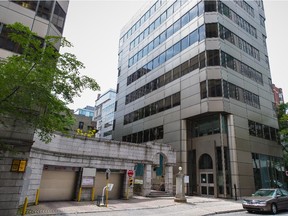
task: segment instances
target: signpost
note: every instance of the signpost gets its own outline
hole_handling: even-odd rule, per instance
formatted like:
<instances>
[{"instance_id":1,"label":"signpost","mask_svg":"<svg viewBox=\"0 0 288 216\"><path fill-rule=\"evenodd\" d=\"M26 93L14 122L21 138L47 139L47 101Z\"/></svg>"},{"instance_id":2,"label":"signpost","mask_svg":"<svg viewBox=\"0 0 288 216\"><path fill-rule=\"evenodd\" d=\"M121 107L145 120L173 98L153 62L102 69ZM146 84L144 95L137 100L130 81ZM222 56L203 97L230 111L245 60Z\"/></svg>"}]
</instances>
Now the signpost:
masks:
<instances>
[{"instance_id":1,"label":"signpost","mask_svg":"<svg viewBox=\"0 0 288 216\"><path fill-rule=\"evenodd\" d=\"M132 170L128 170L127 173L128 176L131 177L134 175L134 171Z\"/></svg>"},{"instance_id":2,"label":"signpost","mask_svg":"<svg viewBox=\"0 0 288 216\"><path fill-rule=\"evenodd\" d=\"M105 173L106 173L106 182L107 180L106 187L106 207L108 207L108 187L109 189L108 185L108 181L111 173L110 169L107 169Z\"/></svg>"}]
</instances>

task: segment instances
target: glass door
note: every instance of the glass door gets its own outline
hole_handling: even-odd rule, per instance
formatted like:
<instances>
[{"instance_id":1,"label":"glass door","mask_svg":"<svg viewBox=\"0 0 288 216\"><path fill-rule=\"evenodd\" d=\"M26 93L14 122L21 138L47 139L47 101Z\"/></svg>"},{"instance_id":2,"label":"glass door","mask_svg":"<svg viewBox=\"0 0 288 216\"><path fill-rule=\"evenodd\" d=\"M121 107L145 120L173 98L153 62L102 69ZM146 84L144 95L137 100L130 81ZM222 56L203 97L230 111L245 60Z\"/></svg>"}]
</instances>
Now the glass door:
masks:
<instances>
[{"instance_id":1,"label":"glass door","mask_svg":"<svg viewBox=\"0 0 288 216\"><path fill-rule=\"evenodd\" d=\"M212 172L201 172L200 175L200 183L201 195L212 196L214 196L214 176Z\"/></svg>"}]
</instances>

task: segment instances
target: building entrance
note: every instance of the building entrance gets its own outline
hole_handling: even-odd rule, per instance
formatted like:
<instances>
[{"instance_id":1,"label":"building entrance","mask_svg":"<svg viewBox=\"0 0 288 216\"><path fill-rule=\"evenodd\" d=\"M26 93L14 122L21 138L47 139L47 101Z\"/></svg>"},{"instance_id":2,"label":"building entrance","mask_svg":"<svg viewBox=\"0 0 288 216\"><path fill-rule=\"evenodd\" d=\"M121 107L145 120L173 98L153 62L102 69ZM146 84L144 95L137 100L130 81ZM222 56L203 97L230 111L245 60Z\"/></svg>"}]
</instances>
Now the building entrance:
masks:
<instances>
[{"instance_id":1,"label":"building entrance","mask_svg":"<svg viewBox=\"0 0 288 216\"><path fill-rule=\"evenodd\" d=\"M208 196L214 196L214 177L213 172L200 172L200 187L201 195Z\"/></svg>"}]
</instances>

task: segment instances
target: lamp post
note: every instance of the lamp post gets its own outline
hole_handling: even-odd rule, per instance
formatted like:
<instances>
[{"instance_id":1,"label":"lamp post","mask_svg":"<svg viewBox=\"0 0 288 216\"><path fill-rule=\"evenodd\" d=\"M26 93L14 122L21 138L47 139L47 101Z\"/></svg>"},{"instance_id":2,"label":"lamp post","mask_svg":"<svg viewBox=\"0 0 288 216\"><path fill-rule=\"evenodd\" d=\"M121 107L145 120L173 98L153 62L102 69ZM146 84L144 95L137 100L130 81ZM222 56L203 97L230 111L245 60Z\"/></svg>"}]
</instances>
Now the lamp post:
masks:
<instances>
[{"instance_id":1,"label":"lamp post","mask_svg":"<svg viewBox=\"0 0 288 216\"><path fill-rule=\"evenodd\" d=\"M108 207L108 182L110 175L111 172L110 169L107 169L105 173L106 175L106 207Z\"/></svg>"},{"instance_id":2,"label":"lamp post","mask_svg":"<svg viewBox=\"0 0 288 216\"><path fill-rule=\"evenodd\" d=\"M179 167L179 171L176 175L176 194L174 200L176 202L187 202L187 200L185 196L184 189L184 174L182 172L182 167Z\"/></svg>"}]
</instances>

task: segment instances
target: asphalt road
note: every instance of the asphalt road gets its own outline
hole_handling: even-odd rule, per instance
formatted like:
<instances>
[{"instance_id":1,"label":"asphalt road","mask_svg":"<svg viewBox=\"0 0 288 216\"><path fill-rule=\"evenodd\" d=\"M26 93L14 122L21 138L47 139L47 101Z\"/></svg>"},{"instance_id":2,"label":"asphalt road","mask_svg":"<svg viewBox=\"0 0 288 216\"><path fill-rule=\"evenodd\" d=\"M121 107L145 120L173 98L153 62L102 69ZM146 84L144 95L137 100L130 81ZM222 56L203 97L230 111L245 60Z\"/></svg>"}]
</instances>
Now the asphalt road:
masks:
<instances>
[{"instance_id":1,"label":"asphalt road","mask_svg":"<svg viewBox=\"0 0 288 216\"><path fill-rule=\"evenodd\" d=\"M221 214L217 214L217 216L225 216L223 215L228 216L236 215L238 216L242 215L247 216L269 216L274 214L268 213L249 213L246 211L242 211L244 212L237 212L229 213ZM286 211L282 211L277 214L278 215L288 215L288 210Z\"/></svg>"}]
</instances>

